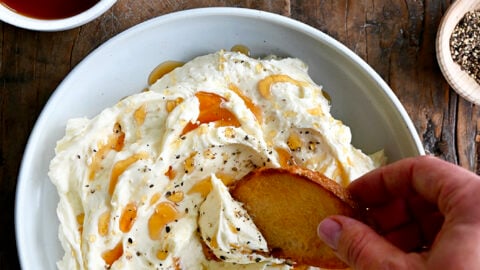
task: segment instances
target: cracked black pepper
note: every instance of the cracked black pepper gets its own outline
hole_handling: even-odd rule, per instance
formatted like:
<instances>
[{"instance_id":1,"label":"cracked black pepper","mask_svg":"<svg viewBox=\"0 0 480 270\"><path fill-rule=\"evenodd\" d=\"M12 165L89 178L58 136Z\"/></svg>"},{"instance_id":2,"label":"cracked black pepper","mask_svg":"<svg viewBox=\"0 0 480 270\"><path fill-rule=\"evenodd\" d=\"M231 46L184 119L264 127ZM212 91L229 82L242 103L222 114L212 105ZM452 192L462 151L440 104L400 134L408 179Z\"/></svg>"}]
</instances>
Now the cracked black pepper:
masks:
<instances>
[{"instance_id":1,"label":"cracked black pepper","mask_svg":"<svg viewBox=\"0 0 480 270\"><path fill-rule=\"evenodd\" d=\"M450 49L453 61L459 64L461 68L480 84L480 10L467 12L454 29L450 39Z\"/></svg>"}]
</instances>

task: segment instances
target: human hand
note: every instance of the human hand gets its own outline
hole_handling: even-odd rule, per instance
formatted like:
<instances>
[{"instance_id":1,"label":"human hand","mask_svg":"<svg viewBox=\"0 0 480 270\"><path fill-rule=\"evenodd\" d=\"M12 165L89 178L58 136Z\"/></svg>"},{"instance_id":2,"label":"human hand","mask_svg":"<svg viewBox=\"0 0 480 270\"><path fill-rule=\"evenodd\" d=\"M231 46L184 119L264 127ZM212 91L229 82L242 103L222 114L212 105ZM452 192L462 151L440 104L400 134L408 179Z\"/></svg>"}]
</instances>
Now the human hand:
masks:
<instances>
[{"instance_id":1,"label":"human hand","mask_svg":"<svg viewBox=\"0 0 480 270\"><path fill-rule=\"evenodd\" d=\"M344 216L332 216L322 221L318 228L319 237L337 252L338 256L354 269L480 269L480 177L467 170L436 158L425 156L401 160L371 172L352 182L348 188L361 207L368 208L367 218L374 223L375 230L361 222Z\"/></svg>"}]
</instances>

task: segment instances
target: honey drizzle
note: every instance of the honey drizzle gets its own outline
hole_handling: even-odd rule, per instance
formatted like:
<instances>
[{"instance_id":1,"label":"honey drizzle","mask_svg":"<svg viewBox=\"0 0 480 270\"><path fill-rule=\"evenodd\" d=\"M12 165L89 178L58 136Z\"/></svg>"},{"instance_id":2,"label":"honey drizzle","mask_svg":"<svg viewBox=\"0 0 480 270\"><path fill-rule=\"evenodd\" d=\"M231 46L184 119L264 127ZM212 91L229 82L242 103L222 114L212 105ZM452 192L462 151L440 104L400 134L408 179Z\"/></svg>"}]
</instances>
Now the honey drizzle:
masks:
<instances>
[{"instance_id":1,"label":"honey drizzle","mask_svg":"<svg viewBox=\"0 0 480 270\"><path fill-rule=\"evenodd\" d=\"M232 126L239 127L240 123L234 114L227 109L222 108L222 104L228 100L218 95L213 93L209 93L200 91L195 94L199 101L199 115L195 123L189 122L185 127L181 135L183 135L195 129L202 124L206 123L215 122L217 127L222 126Z\"/></svg>"},{"instance_id":2,"label":"honey drizzle","mask_svg":"<svg viewBox=\"0 0 480 270\"><path fill-rule=\"evenodd\" d=\"M175 207L171 202L160 202L156 207L154 212L149 219L148 224L149 231L149 235L152 240L159 240L161 235L162 230L166 227L167 224L179 218L180 217L179 213Z\"/></svg>"},{"instance_id":3,"label":"honey drizzle","mask_svg":"<svg viewBox=\"0 0 480 270\"><path fill-rule=\"evenodd\" d=\"M154 205L161 197L161 193L157 192L158 193L153 194L150 200L150 206Z\"/></svg>"},{"instance_id":4,"label":"honey drizzle","mask_svg":"<svg viewBox=\"0 0 480 270\"><path fill-rule=\"evenodd\" d=\"M108 234L109 228L110 218L111 214L109 210L107 210L101 215L100 216L98 222L98 227L97 229L100 236L105 236Z\"/></svg>"},{"instance_id":5,"label":"honey drizzle","mask_svg":"<svg viewBox=\"0 0 480 270\"><path fill-rule=\"evenodd\" d=\"M167 61L160 63L158 66L153 69L148 78L148 85L150 85L154 84L157 80L161 78L175 69L175 68L183 66L185 64L184 62L174 61Z\"/></svg>"},{"instance_id":6,"label":"honey drizzle","mask_svg":"<svg viewBox=\"0 0 480 270\"><path fill-rule=\"evenodd\" d=\"M232 47L229 51L241 53L247 56L250 56L251 53L249 48L246 46L241 44L237 44L233 46Z\"/></svg>"},{"instance_id":7,"label":"honey drizzle","mask_svg":"<svg viewBox=\"0 0 480 270\"><path fill-rule=\"evenodd\" d=\"M193 185L187 193L188 194L199 193L203 199L204 198L210 193L211 189L212 190L211 178L210 176L206 178L199 181L194 185Z\"/></svg>"},{"instance_id":8,"label":"honey drizzle","mask_svg":"<svg viewBox=\"0 0 480 270\"><path fill-rule=\"evenodd\" d=\"M200 194L202 198L206 198L207 195L211 192L212 188L211 177L209 176L194 184L187 193L188 195L196 193ZM215 176L219 179L227 186L231 184L235 181L235 178L229 175L220 172L215 174Z\"/></svg>"},{"instance_id":9,"label":"honey drizzle","mask_svg":"<svg viewBox=\"0 0 480 270\"><path fill-rule=\"evenodd\" d=\"M266 77L260 81L258 83L258 90L263 97L267 99L271 99L271 86L276 83L291 83L299 87L304 87L308 85L306 82L299 81L294 79L287 75L279 74L274 74L276 75L271 75Z\"/></svg>"},{"instance_id":10,"label":"honey drizzle","mask_svg":"<svg viewBox=\"0 0 480 270\"><path fill-rule=\"evenodd\" d=\"M302 147L303 143L302 140L299 135L295 133L291 133L288 138L287 140L287 144L290 150L293 151L299 151Z\"/></svg>"},{"instance_id":11,"label":"honey drizzle","mask_svg":"<svg viewBox=\"0 0 480 270\"><path fill-rule=\"evenodd\" d=\"M166 104L166 108L167 112L171 112L180 104L184 101L184 99L180 97L173 100L167 100Z\"/></svg>"},{"instance_id":12,"label":"honey drizzle","mask_svg":"<svg viewBox=\"0 0 480 270\"><path fill-rule=\"evenodd\" d=\"M296 163L290 151L286 150L282 148L275 148L275 150L277 153L279 160L280 166L283 167L289 166L296 165Z\"/></svg>"},{"instance_id":13,"label":"honey drizzle","mask_svg":"<svg viewBox=\"0 0 480 270\"><path fill-rule=\"evenodd\" d=\"M174 203L178 203L182 201L184 198L184 193L181 191L174 191L170 193L169 193L166 197L168 200Z\"/></svg>"},{"instance_id":14,"label":"honey drizzle","mask_svg":"<svg viewBox=\"0 0 480 270\"><path fill-rule=\"evenodd\" d=\"M250 98L244 95L242 90L232 83L228 84L228 88L239 96L244 102L246 106L254 115L257 120L257 122L262 123L263 120L262 111L260 107L256 106Z\"/></svg>"},{"instance_id":15,"label":"honey drizzle","mask_svg":"<svg viewBox=\"0 0 480 270\"><path fill-rule=\"evenodd\" d=\"M193 170L195 166L195 163L194 163L197 152L192 152L188 158L184 160L184 170L186 174L191 173Z\"/></svg>"},{"instance_id":16,"label":"honey drizzle","mask_svg":"<svg viewBox=\"0 0 480 270\"><path fill-rule=\"evenodd\" d=\"M157 250L156 256L158 259L163 261L164 260L168 257L168 251L160 250L158 252Z\"/></svg>"},{"instance_id":17,"label":"honey drizzle","mask_svg":"<svg viewBox=\"0 0 480 270\"><path fill-rule=\"evenodd\" d=\"M77 226L78 224L78 230L81 235L83 232L83 227L85 215L86 214L82 213L76 216Z\"/></svg>"},{"instance_id":18,"label":"honey drizzle","mask_svg":"<svg viewBox=\"0 0 480 270\"><path fill-rule=\"evenodd\" d=\"M118 181L119 176L130 166L139 160L144 159L148 157L148 154L144 152L140 152L124 160L121 160L116 163L113 167L110 179L109 187L108 191L110 195L112 195L114 191Z\"/></svg>"},{"instance_id":19,"label":"honey drizzle","mask_svg":"<svg viewBox=\"0 0 480 270\"><path fill-rule=\"evenodd\" d=\"M89 180L94 180L96 172L101 168L101 162L111 149L118 152L123 149L125 137L125 133L123 132L119 123L115 123L113 130L113 134L109 135L106 143L102 143L102 142L98 144L98 148L95 153L92 157L92 161L89 167Z\"/></svg>"},{"instance_id":20,"label":"honey drizzle","mask_svg":"<svg viewBox=\"0 0 480 270\"><path fill-rule=\"evenodd\" d=\"M119 221L119 228L122 232L126 233L130 231L136 219L137 213L137 207L135 203L131 202L132 203L127 204L123 210Z\"/></svg>"},{"instance_id":21,"label":"honey drizzle","mask_svg":"<svg viewBox=\"0 0 480 270\"><path fill-rule=\"evenodd\" d=\"M113 249L103 252L102 255L101 255L107 266L112 266L114 262L118 260L123 254L123 243L120 241Z\"/></svg>"},{"instance_id":22,"label":"honey drizzle","mask_svg":"<svg viewBox=\"0 0 480 270\"><path fill-rule=\"evenodd\" d=\"M214 175L219 179L220 179L225 186L228 186L232 184L235 180L235 178L231 175L225 173L219 172L218 172Z\"/></svg>"},{"instance_id":23,"label":"honey drizzle","mask_svg":"<svg viewBox=\"0 0 480 270\"><path fill-rule=\"evenodd\" d=\"M146 106L144 103L143 105L136 109L134 113L134 118L137 125L138 126L144 125L142 124L144 123L146 116Z\"/></svg>"},{"instance_id":24,"label":"honey drizzle","mask_svg":"<svg viewBox=\"0 0 480 270\"><path fill-rule=\"evenodd\" d=\"M170 165L167 171L166 171L164 175L168 177L170 179L168 180L173 180L176 176L176 171L172 169L174 168L171 166Z\"/></svg>"}]
</instances>

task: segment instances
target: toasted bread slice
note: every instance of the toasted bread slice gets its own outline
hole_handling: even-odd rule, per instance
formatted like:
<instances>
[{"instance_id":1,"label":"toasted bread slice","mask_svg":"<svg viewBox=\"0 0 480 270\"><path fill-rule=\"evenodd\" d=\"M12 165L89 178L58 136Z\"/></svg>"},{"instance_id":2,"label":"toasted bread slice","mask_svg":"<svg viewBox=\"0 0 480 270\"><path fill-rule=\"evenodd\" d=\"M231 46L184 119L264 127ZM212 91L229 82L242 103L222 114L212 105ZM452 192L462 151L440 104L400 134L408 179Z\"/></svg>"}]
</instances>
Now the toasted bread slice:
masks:
<instances>
[{"instance_id":1,"label":"toasted bread slice","mask_svg":"<svg viewBox=\"0 0 480 270\"><path fill-rule=\"evenodd\" d=\"M275 257L287 259L299 265L307 265L333 269L339 269L348 267L334 254L332 249L323 243L317 236L317 226L325 217L336 214L351 216L356 216L357 207L346 190L334 181L317 172L312 171L295 166L281 169L271 168L264 168L254 171L237 182L232 188L231 193L234 198L242 203L256 225L267 241L271 254Z\"/></svg>"}]
</instances>

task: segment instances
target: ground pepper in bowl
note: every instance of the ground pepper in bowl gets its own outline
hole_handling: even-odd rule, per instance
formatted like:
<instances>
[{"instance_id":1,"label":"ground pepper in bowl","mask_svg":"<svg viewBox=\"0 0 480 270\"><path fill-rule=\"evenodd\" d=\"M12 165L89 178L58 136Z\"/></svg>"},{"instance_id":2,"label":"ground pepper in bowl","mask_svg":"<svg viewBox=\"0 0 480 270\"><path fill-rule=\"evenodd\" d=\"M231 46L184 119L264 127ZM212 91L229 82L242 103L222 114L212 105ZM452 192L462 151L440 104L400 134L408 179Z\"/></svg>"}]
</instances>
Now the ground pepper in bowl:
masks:
<instances>
[{"instance_id":1,"label":"ground pepper in bowl","mask_svg":"<svg viewBox=\"0 0 480 270\"><path fill-rule=\"evenodd\" d=\"M453 61L460 65L461 69L468 73L476 82L480 84L480 10L468 11L456 26L450 38L450 49Z\"/></svg>"}]
</instances>

